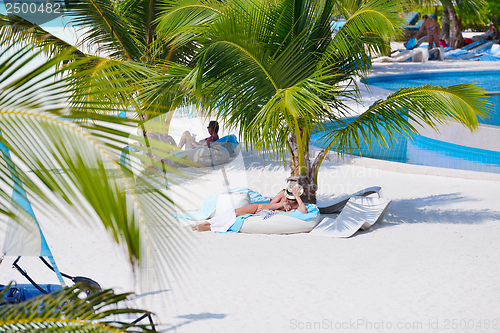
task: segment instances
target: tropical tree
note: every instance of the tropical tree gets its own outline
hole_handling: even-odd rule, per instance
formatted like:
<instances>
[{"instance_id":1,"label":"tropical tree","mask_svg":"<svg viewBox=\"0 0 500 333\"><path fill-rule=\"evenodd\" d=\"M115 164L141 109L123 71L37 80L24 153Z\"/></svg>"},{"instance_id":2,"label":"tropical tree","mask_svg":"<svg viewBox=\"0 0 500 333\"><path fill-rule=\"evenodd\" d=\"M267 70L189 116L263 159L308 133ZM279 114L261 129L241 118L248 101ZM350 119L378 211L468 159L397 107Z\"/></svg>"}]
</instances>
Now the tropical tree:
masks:
<instances>
[{"instance_id":1,"label":"tropical tree","mask_svg":"<svg viewBox=\"0 0 500 333\"><path fill-rule=\"evenodd\" d=\"M89 225L103 225L115 241L122 246L135 272L140 273L143 267L154 267L158 276L163 276L162 283L172 274L176 274L184 268L178 259L187 238L172 216L175 206L171 198L166 194L168 189L166 173L157 172L161 162L151 161L142 155L131 152L135 157L151 165L140 177L133 176L137 165L127 166L122 160L132 129L137 128L139 121L102 114L116 110L116 103L102 101L85 104L98 112L83 108L74 109L67 105L67 96L71 93L77 97L91 97L96 84L82 68L93 70L92 64L100 58L88 57L75 60L71 50L41 59L43 51L29 46L18 47L20 43L0 44L0 141L2 148L0 159L0 214L26 225L34 225L34 219L24 206L11 202L11 192L18 187L22 187L36 212L51 221L56 215L66 222L71 222L78 216ZM123 70L118 68L110 81L115 93L131 94L127 85L123 85ZM157 149L154 154L160 159L170 159L171 147L155 140L150 140L150 146ZM153 287L150 280L139 280L144 286ZM163 165L166 172L177 173L176 169ZM131 135L132 139L140 141L141 137ZM105 94L110 92L101 86L101 91ZM135 145L135 149L141 149L141 145ZM80 89L86 85L88 89Z\"/></svg>"},{"instance_id":2,"label":"tropical tree","mask_svg":"<svg viewBox=\"0 0 500 333\"><path fill-rule=\"evenodd\" d=\"M80 89L86 88L90 93L85 96L74 94L70 100L74 108L79 107L89 109L86 103L113 102L120 111L133 109L144 120L151 119L159 114L173 110L186 98L186 91L179 83L190 70L194 56L198 47L193 45L191 40L187 42L179 41L177 37L169 40L158 34L156 20L162 8L162 1L130 0L123 1L103 0L98 1L82 0L59 1L64 11L66 19L71 22L71 26L78 30L79 38L79 45L72 45L25 18L17 16L0 15L0 41L7 42L16 41L42 48L47 55L56 52L68 51L74 56L66 61L92 57L94 61L87 61L84 67L71 69L87 73L86 79L80 76ZM162 95L142 96L140 81L155 76L168 76L168 82L163 80ZM128 94L122 89L124 85L136 88L127 90ZM85 53L79 49L92 50L92 54ZM154 72L147 69L154 65Z\"/></svg>"},{"instance_id":3,"label":"tropical tree","mask_svg":"<svg viewBox=\"0 0 500 333\"><path fill-rule=\"evenodd\" d=\"M194 97L182 82L192 70L200 46L194 39L191 31L176 28L192 25L202 24L214 14L198 6L193 6L203 14L196 17L181 18L175 22L171 22L168 28L178 30L175 35L168 34L168 29L159 32L157 28L159 13L168 14L171 6L170 1L127 0L123 1L105 0L56 0L64 11L64 16L78 32L80 42L75 47L23 17L0 15L0 41L8 42L17 41L40 48L49 55L55 52L68 52L71 56L65 62L87 59L80 67L73 66L71 70L79 74L74 81L75 89L69 94L69 100L73 109L85 112L94 112L117 113L125 110L134 112L136 117L142 121L137 124L143 137L140 143L149 149L145 156L156 160L150 150L159 150L152 147L151 139L156 139L165 143L171 142L168 137L168 130L174 111L179 105L192 102ZM166 115L161 133L146 129L145 122L162 114ZM74 120L86 122L88 118L84 118ZM109 109L109 103L113 103L113 109ZM165 170L164 165L160 165L160 170ZM87 54L81 50L90 50ZM216 4L211 8L217 8Z\"/></svg>"},{"instance_id":4,"label":"tropical tree","mask_svg":"<svg viewBox=\"0 0 500 333\"><path fill-rule=\"evenodd\" d=\"M369 55L385 53L388 39L399 32L401 4L393 1L377 0L358 1L354 0L335 1L281 0L272 1L258 0L236 0L225 3L205 25L191 26L189 31L195 31L196 39L201 46L195 68L186 81L194 90L207 110L211 108L221 110L219 116L228 124L239 128L240 136L252 147L262 151L273 151L282 159L291 158L291 174L289 179L297 179L304 187L307 202L315 202L319 167L333 145L340 154L351 153L360 143L360 138L377 140L386 145L387 140L395 140L395 133L400 133L408 138L418 133L415 124L433 126L456 120L472 130L477 126L477 116L485 116L488 104L480 88L471 84L446 87L426 85L418 88L402 89L383 100L376 102L352 122L347 122L345 117L350 113L344 101L358 99L357 78L366 74L370 67ZM328 143L312 162L309 155L309 143L311 134L325 129L328 122L333 124L323 137ZM176 1L176 12L179 17L194 16L193 3L207 5L209 1ZM332 37L331 23L339 17L347 19L345 25ZM161 16L159 27L175 20L175 14ZM389 139L382 134L382 129L388 132ZM169 31L173 37L176 31Z\"/></svg>"},{"instance_id":5,"label":"tropical tree","mask_svg":"<svg viewBox=\"0 0 500 333\"><path fill-rule=\"evenodd\" d=\"M493 22L496 27L500 25L500 0L486 0L486 5L484 8L483 14L480 19L475 15L467 13L460 13L460 20L462 24L463 30L470 29L473 31L484 31L487 27L487 22Z\"/></svg>"},{"instance_id":6,"label":"tropical tree","mask_svg":"<svg viewBox=\"0 0 500 333\"><path fill-rule=\"evenodd\" d=\"M464 46L462 19L465 16L472 17L481 22L485 16L486 18L486 11L485 11L487 3L485 0L441 0L442 8L441 39L447 39L449 45L458 48ZM436 1L420 0L415 1L410 1L409 6L416 4L427 6L436 6Z\"/></svg>"}]
</instances>

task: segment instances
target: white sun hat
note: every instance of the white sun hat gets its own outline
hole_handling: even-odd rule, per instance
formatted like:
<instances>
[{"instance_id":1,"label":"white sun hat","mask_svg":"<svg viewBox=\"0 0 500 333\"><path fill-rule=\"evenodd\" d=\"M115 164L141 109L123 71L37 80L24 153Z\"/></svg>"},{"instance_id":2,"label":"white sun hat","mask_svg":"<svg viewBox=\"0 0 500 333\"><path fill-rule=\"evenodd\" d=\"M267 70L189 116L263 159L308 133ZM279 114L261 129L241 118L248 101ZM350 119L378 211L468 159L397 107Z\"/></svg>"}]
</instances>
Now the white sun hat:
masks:
<instances>
[{"instance_id":1,"label":"white sun hat","mask_svg":"<svg viewBox=\"0 0 500 333\"><path fill-rule=\"evenodd\" d=\"M299 192L299 196L303 194L303 187L296 181L290 181L287 186L287 187L284 192L284 196L288 199L294 200L295 199L296 199L292 191L292 188L296 185L298 186Z\"/></svg>"}]
</instances>

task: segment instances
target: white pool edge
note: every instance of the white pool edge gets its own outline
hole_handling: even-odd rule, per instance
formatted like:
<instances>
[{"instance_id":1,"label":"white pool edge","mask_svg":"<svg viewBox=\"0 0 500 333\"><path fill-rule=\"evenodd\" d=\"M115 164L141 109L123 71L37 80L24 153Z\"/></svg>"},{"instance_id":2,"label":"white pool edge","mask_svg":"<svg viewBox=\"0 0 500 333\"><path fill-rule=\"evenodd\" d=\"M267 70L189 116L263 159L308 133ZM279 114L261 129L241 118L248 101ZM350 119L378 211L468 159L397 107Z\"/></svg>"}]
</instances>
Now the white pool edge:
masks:
<instances>
[{"instance_id":1,"label":"white pool edge","mask_svg":"<svg viewBox=\"0 0 500 333\"><path fill-rule=\"evenodd\" d=\"M495 173L475 171L437 167L424 165L419 165L383 160L366 157L352 156L339 157L335 151L330 151L327 156L328 161L340 164L346 164L369 168L391 171L402 173L415 174L430 175L454 178L477 180L500 181L500 173ZM319 151L320 148L313 147L312 151ZM315 157L315 153L310 155Z\"/></svg>"}]
</instances>

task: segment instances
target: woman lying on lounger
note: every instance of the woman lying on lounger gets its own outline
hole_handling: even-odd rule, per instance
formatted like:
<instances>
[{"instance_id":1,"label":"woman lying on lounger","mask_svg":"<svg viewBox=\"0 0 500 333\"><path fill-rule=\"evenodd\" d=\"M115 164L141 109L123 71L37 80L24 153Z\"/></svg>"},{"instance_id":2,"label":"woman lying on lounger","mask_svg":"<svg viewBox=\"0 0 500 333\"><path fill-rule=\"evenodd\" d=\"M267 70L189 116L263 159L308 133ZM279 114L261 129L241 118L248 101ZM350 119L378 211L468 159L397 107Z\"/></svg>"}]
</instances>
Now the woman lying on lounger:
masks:
<instances>
[{"instance_id":1,"label":"woman lying on lounger","mask_svg":"<svg viewBox=\"0 0 500 333\"><path fill-rule=\"evenodd\" d=\"M290 182L286 189L281 191L273 198L269 204L251 204L235 209L235 213L236 217L248 214L259 214L264 210L281 210L287 212L297 209L304 214L308 212L307 208L303 202L300 196L303 192L303 187L295 182ZM192 229L202 231L209 231L211 230L209 221L204 221Z\"/></svg>"}]
</instances>

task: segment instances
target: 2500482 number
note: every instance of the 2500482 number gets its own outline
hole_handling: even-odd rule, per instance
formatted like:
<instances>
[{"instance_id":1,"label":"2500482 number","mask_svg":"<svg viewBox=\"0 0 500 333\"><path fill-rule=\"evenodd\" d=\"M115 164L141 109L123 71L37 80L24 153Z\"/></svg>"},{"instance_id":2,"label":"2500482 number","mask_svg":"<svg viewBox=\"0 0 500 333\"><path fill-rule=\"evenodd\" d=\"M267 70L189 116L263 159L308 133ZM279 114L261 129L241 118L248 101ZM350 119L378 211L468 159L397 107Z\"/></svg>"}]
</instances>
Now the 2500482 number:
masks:
<instances>
[{"instance_id":1,"label":"2500482 number","mask_svg":"<svg viewBox=\"0 0 500 333\"><path fill-rule=\"evenodd\" d=\"M491 319L446 319L444 322L444 329L450 329L454 330L458 329L467 330L475 330L479 329L486 330L490 329L494 330L498 329L498 319L489 320Z\"/></svg>"},{"instance_id":2,"label":"2500482 number","mask_svg":"<svg viewBox=\"0 0 500 333\"><path fill-rule=\"evenodd\" d=\"M18 14L22 13L25 14L32 13L30 14L43 13L48 13L61 14L60 10L61 10L59 3L52 4L52 3L45 3L40 4L32 3L13 3L5 2L6 14Z\"/></svg>"}]
</instances>

